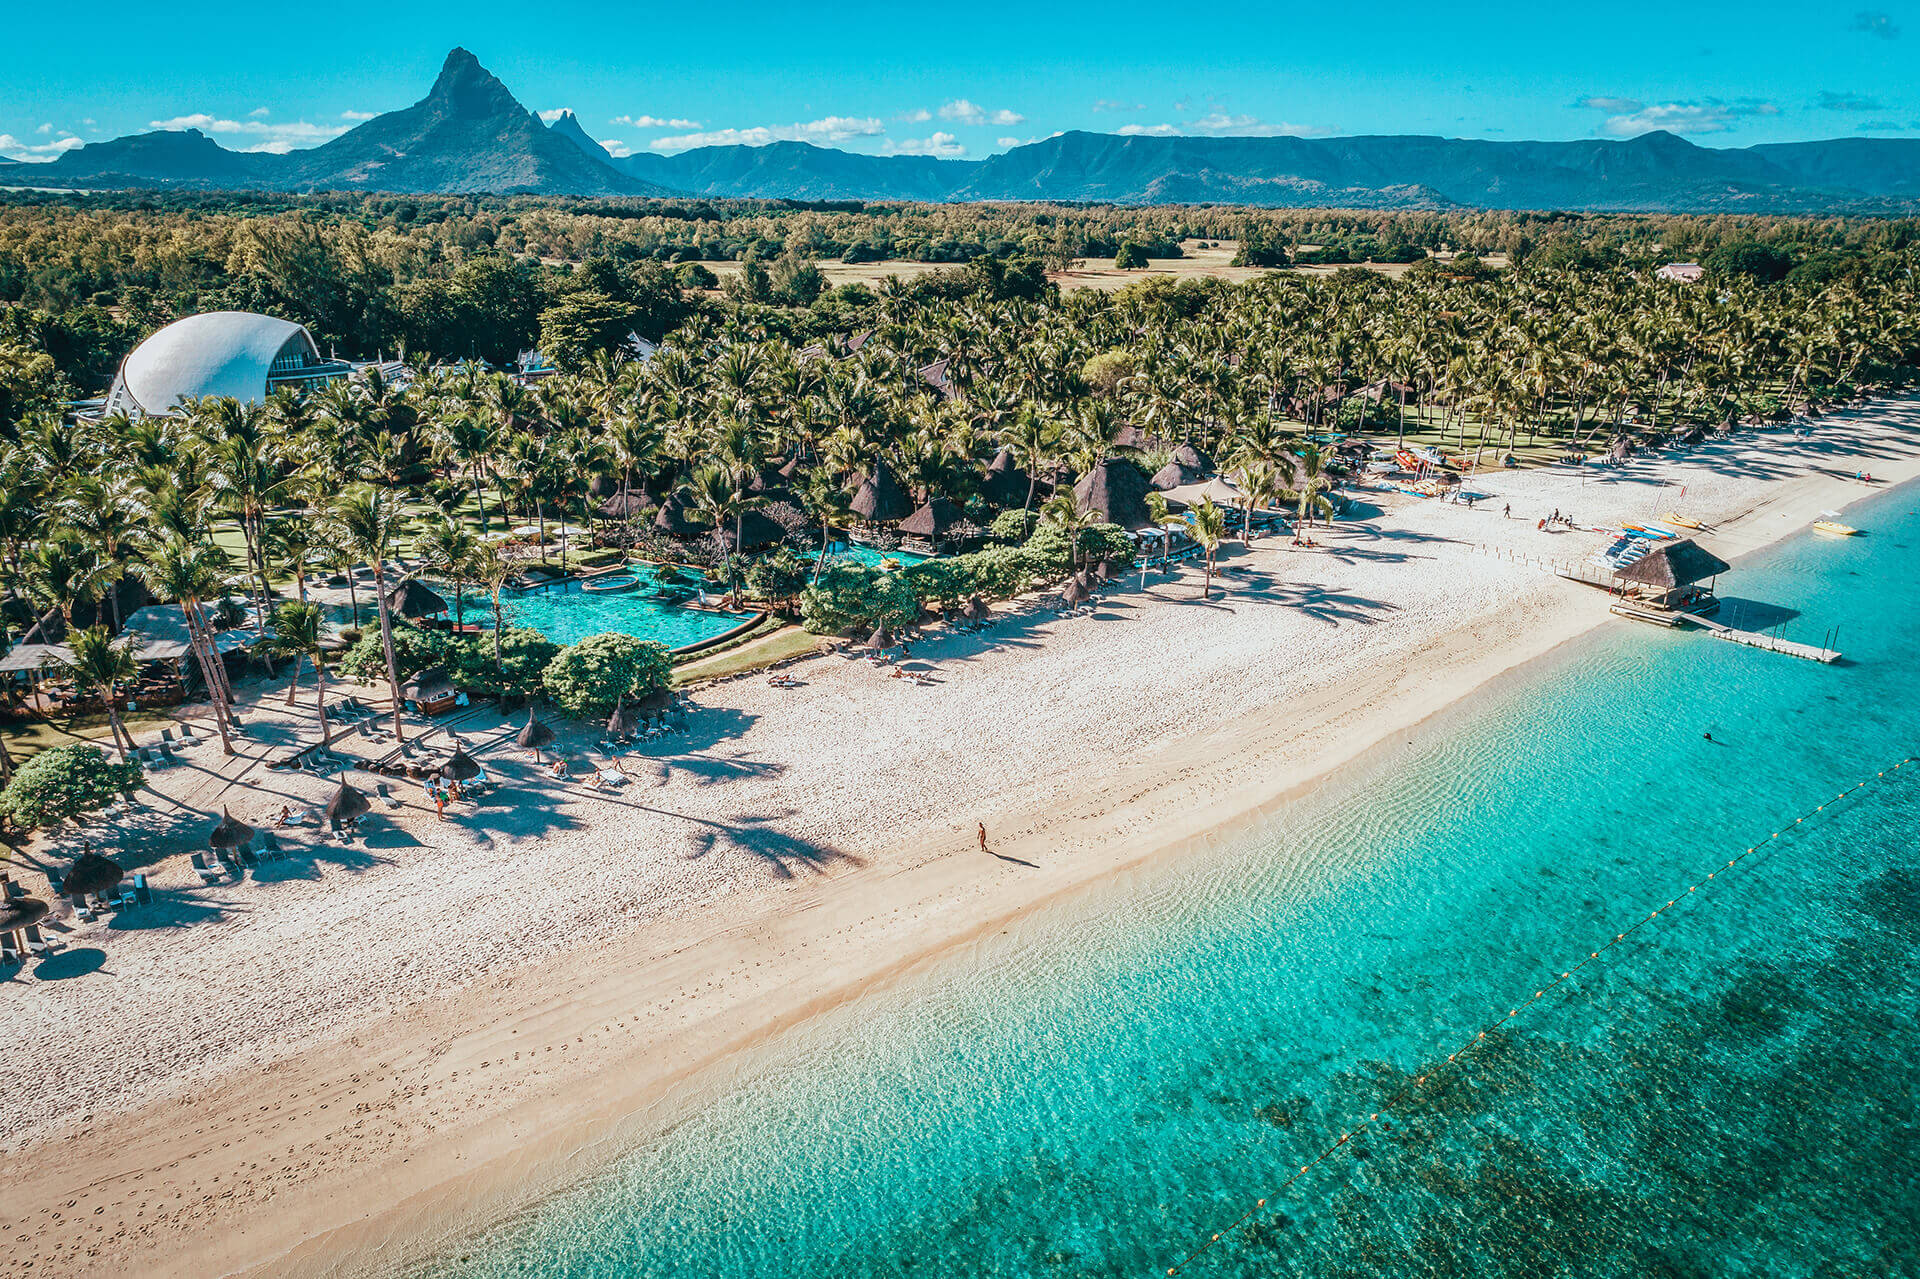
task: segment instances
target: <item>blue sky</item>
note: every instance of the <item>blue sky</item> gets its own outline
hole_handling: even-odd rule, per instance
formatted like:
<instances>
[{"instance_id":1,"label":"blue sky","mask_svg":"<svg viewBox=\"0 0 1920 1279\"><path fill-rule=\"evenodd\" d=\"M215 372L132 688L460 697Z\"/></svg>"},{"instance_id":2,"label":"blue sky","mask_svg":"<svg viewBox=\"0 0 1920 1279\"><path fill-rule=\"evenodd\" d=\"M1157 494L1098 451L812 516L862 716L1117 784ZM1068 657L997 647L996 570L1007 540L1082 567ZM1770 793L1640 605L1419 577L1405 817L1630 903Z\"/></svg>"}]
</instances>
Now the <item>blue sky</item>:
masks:
<instances>
[{"instance_id":1,"label":"blue sky","mask_svg":"<svg viewBox=\"0 0 1920 1279\"><path fill-rule=\"evenodd\" d=\"M424 94L449 47L466 45L533 111L575 110L591 133L617 151L674 151L705 143L798 138L858 151L981 156L1062 130L1202 134L1422 133L1498 139L1624 137L1662 127L1717 146L1866 134L1920 136L1920 8L1772 2L1695 4L1623 0L1608 7L1532 2L1224 5L981 3L911 7L896 4L538 5L475 0L459 5L92 4L77 10L41 3L15 9L0 47L0 154L46 160L82 142L160 127L200 126L230 148L283 150L323 142L369 114L408 105Z\"/></svg>"}]
</instances>

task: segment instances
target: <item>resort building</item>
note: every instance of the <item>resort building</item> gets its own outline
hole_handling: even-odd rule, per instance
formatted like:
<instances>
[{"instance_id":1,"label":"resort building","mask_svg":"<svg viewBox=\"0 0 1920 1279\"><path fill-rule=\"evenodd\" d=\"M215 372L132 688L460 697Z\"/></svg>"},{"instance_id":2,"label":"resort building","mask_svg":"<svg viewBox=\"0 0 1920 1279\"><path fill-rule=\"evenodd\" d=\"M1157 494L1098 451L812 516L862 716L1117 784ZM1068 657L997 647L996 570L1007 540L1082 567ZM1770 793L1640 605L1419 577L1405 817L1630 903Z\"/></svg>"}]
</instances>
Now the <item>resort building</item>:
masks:
<instances>
[{"instance_id":1,"label":"resort building","mask_svg":"<svg viewBox=\"0 0 1920 1279\"><path fill-rule=\"evenodd\" d=\"M1697 283L1704 278L1705 270L1700 264L1691 262L1665 264L1656 269L1656 276L1660 279L1672 282L1691 284Z\"/></svg>"},{"instance_id":2,"label":"resort building","mask_svg":"<svg viewBox=\"0 0 1920 1279\"><path fill-rule=\"evenodd\" d=\"M281 387L313 388L351 371L347 362L323 358L305 327L287 320L246 312L212 312L186 317L154 332L128 355L116 376L104 406L106 413L123 412L136 416L165 416L176 412L184 401L203 396L225 396L256 404Z\"/></svg>"}]
</instances>

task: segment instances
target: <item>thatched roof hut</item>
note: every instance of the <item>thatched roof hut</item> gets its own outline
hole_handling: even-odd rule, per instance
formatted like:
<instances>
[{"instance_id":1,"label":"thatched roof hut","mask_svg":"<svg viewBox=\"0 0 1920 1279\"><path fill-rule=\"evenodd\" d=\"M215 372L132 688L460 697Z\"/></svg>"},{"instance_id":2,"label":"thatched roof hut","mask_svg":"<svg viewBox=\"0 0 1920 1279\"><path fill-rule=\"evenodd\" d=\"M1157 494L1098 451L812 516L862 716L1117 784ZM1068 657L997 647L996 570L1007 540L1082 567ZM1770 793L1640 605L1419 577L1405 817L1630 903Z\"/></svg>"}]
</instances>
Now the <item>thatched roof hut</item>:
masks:
<instances>
[{"instance_id":1,"label":"thatched roof hut","mask_svg":"<svg viewBox=\"0 0 1920 1279\"><path fill-rule=\"evenodd\" d=\"M654 527L661 532L677 538L688 538L697 536L707 531L704 527L690 519L688 502L683 493L676 490L661 503L654 520Z\"/></svg>"},{"instance_id":2,"label":"thatched roof hut","mask_svg":"<svg viewBox=\"0 0 1920 1279\"><path fill-rule=\"evenodd\" d=\"M1087 600L1091 593L1088 586L1078 574L1068 581L1062 591L1062 597L1065 603L1070 606L1077 606Z\"/></svg>"},{"instance_id":3,"label":"thatched roof hut","mask_svg":"<svg viewBox=\"0 0 1920 1279\"><path fill-rule=\"evenodd\" d=\"M1154 490L1163 492L1186 485L1196 483L1205 478L1199 471L1190 470L1176 461L1170 461L1151 477L1150 484Z\"/></svg>"},{"instance_id":4,"label":"thatched roof hut","mask_svg":"<svg viewBox=\"0 0 1920 1279\"><path fill-rule=\"evenodd\" d=\"M446 601L417 579L407 578L395 585L389 592L387 601L390 611L397 616L408 618L430 617L446 613L449 609Z\"/></svg>"},{"instance_id":5,"label":"thatched roof hut","mask_svg":"<svg viewBox=\"0 0 1920 1279\"><path fill-rule=\"evenodd\" d=\"M715 531L718 540L731 552L749 554L781 543L787 531L761 510L749 509L740 516L737 522L730 521Z\"/></svg>"},{"instance_id":6,"label":"thatched roof hut","mask_svg":"<svg viewBox=\"0 0 1920 1279\"><path fill-rule=\"evenodd\" d=\"M1679 539L1656 546L1638 560L1616 571L1615 581L1641 587L1662 598L1703 581L1709 582L1730 568L1729 564L1701 547L1691 539Z\"/></svg>"},{"instance_id":7,"label":"thatched roof hut","mask_svg":"<svg viewBox=\"0 0 1920 1279\"><path fill-rule=\"evenodd\" d=\"M897 531L901 534L925 538L930 540L939 538L964 520L964 512L954 503L944 498L936 498L921 507L898 525Z\"/></svg>"},{"instance_id":8,"label":"thatched roof hut","mask_svg":"<svg viewBox=\"0 0 1920 1279\"><path fill-rule=\"evenodd\" d=\"M1153 522L1145 502L1145 495L1151 490L1146 476L1132 462L1110 458L1096 466L1075 484L1073 491L1079 509L1099 516L1104 521L1129 529L1149 527Z\"/></svg>"},{"instance_id":9,"label":"thatched roof hut","mask_svg":"<svg viewBox=\"0 0 1920 1279\"><path fill-rule=\"evenodd\" d=\"M455 781L466 781L478 776L481 771L480 764L461 746L457 746L453 754L439 770L443 778Z\"/></svg>"},{"instance_id":10,"label":"thatched roof hut","mask_svg":"<svg viewBox=\"0 0 1920 1279\"><path fill-rule=\"evenodd\" d=\"M323 812L331 827L336 828L344 823L356 820L370 812L370 803L365 795L345 781L344 777L328 802Z\"/></svg>"},{"instance_id":11,"label":"thatched roof hut","mask_svg":"<svg viewBox=\"0 0 1920 1279\"><path fill-rule=\"evenodd\" d=\"M75 899L89 893L103 893L118 885L124 876L123 870L112 860L100 854L88 851L79 857L62 881L62 891Z\"/></svg>"},{"instance_id":12,"label":"thatched roof hut","mask_svg":"<svg viewBox=\"0 0 1920 1279\"><path fill-rule=\"evenodd\" d=\"M1202 472L1209 472L1214 469L1212 461L1190 444L1183 443L1176 446L1172 453L1172 460L1191 471Z\"/></svg>"},{"instance_id":13,"label":"thatched roof hut","mask_svg":"<svg viewBox=\"0 0 1920 1279\"><path fill-rule=\"evenodd\" d=\"M515 742L518 747L536 751L553 740L553 731L539 719L533 711L529 709L529 717L527 722L515 737Z\"/></svg>"},{"instance_id":14,"label":"thatched roof hut","mask_svg":"<svg viewBox=\"0 0 1920 1279\"><path fill-rule=\"evenodd\" d=\"M654 502L643 490L634 489L624 493L617 493L599 504L598 512L601 517L610 520L623 521L635 519L654 509Z\"/></svg>"},{"instance_id":15,"label":"thatched roof hut","mask_svg":"<svg viewBox=\"0 0 1920 1279\"><path fill-rule=\"evenodd\" d=\"M890 629L884 622L876 626L867 641L867 646L875 650L883 650L893 647L897 642Z\"/></svg>"},{"instance_id":16,"label":"thatched roof hut","mask_svg":"<svg viewBox=\"0 0 1920 1279\"><path fill-rule=\"evenodd\" d=\"M223 806L222 820L214 827L209 836L209 847L218 850L244 847L250 844L255 832L251 826L231 816L230 811Z\"/></svg>"},{"instance_id":17,"label":"thatched roof hut","mask_svg":"<svg viewBox=\"0 0 1920 1279\"><path fill-rule=\"evenodd\" d=\"M1027 472L1018 465L1011 448L1002 447L987 467L981 491L990 502L1002 507L1016 507L1026 504L1032 486Z\"/></svg>"},{"instance_id":18,"label":"thatched roof hut","mask_svg":"<svg viewBox=\"0 0 1920 1279\"><path fill-rule=\"evenodd\" d=\"M656 688L650 690L640 698L637 704L639 710L644 714L658 714L671 709L674 701L674 694L670 688Z\"/></svg>"},{"instance_id":19,"label":"thatched roof hut","mask_svg":"<svg viewBox=\"0 0 1920 1279\"><path fill-rule=\"evenodd\" d=\"M453 691L453 685L449 674L443 665L435 664L424 669L407 678L400 687L403 700L429 700Z\"/></svg>"},{"instance_id":20,"label":"thatched roof hut","mask_svg":"<svg viewBox=\"0 0 1920 1279\"><path fill-rule=\"evenodd\" d=\"M852 512L863 521L874 523L893 523L906 518L914 509L911 500L894 478L885 461L881 459L876 462L870 475L860 484L849 504Z\"/></svg>"}]
</instances>

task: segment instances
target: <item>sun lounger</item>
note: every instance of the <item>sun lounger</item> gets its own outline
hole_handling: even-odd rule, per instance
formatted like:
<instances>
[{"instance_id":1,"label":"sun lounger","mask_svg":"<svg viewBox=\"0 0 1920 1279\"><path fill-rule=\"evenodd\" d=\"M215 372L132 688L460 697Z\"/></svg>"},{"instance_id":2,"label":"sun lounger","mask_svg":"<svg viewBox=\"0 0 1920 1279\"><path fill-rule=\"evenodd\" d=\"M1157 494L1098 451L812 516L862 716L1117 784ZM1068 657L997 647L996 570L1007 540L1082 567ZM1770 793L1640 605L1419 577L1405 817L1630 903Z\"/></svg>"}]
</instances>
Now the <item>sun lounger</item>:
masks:
<instances>
[{"instance_id":1,"label":"sun lounger","mask_svg":"<svg viewBox=\"0 0 1920 1279\"><path fill-rule=\"evenodd\" d=\"M23 930L25 941L29 950L36 954L44 955L53 948L53 943L43 935L39 925L35 924L26 926Z\"/></svg>"},{"instance_id":2,"label":"sun lounger","mask_svg":"<svg viewBox=\"0 0 1920 1279\"><path fill-rule=\"evenodd\" d=\"M624 774L616 769L602 768L597 771L596 775L599 780L615 787L624 786L629 779Z\"/></svg>"},{"instance_id":3,"label":"sun lounger","mask_svg":"<svg viewBox=\"0 0 1920 1279\"><path fill-rule=\"evenodd\" d=\"M403 806L403 801L390 793L388 782L382 781L375 786L376 794L392 808L399 808Z\"/></svg>"},{"instance_id":4,"label":"sun lounger","mask_svg":"<svg viewBox=\"0 0 1920 1279\"><path fill-rule=\"evenodd\" d=\"M83 921L92 922L96 917L95 908L83 894L75 903L75 914Z\"/></svg>"},{"instance_id":5,"label":"sun lounger","mask_svg":"<svg viewBox=\"0 0 1920 1279\"><path fill-rule=\"evenodd\" d=\"M135 757L140 764L151 766L156 762L153 752L147 747L137 747L135 753Z\"/></svg>"},{"instance_id":6,"label":"sun lounger","mask_svg":"<svg viewBox=\"0 0 1920 1279\"><path fill-rule=\"evenodd\" d=\"M258 859L249 847L242 847L238 854L241 865L249 869L258 867Z\"/></svg>"},{"instance_id":7,"label":"sun lounger","mask_svg":"<svg viewBox=\"0 0 1920 1279\"><path fill-rule=\"evenodd\" d=\"M10 931L0 934L0 963L17 963L22 961L22 953L18 946L14 933Z\"/></svg>"},{"instance_id":8,"label":"sun lounger","mask_svg":"<svg viewBox=\"0 0 1920 1279\"><path fill-rule=\"evenodd\" d=\"M220 878L222 874L221 870L210 864L203 853L197 851L192 854L192 863L204 883L211 884Z\"/></svg>"},{"instance_id":9,"label":"sun lounger","mask_svg":"<svg viewBox=\"0 0 1920 1279\"><path fill-rule=\"evenodd\" d=\"M169 727L161 729L161 741L171 743L175 740L173 730Z\"/></svg>"},{"instance_id":10,"label":"sun lounger","mask_svg":"<svg viewBox=\"0 0 1920 1279\"><path fill-rule=\"evenodd\" d=\"M145 873L137 873L134 878L133 894L136 903L143 906L152 904L152 892Z\"/></svg>"}]
</instances>

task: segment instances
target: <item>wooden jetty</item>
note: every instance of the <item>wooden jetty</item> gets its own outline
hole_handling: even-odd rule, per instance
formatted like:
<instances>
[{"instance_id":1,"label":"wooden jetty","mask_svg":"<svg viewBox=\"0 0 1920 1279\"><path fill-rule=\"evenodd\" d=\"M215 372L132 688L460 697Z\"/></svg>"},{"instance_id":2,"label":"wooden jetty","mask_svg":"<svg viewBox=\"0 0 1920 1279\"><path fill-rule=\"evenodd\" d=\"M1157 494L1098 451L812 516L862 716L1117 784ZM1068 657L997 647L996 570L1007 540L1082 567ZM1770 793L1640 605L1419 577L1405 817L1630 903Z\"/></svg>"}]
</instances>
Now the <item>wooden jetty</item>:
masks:
<instances>
[{"instance_id":1,"label":"wooden jetty","mask_svg":"<svg viewBox=\"0 0 1920 1279\"><path fill-rule=\"evenodd\" d=\"M1839 650L1783 639L1764 633L1738 629L1704 616L1686 615L1676 624L1691 623L1699 625L1715 638L1831 665L1841 657Z\"/></svg>"}]
</instances>

